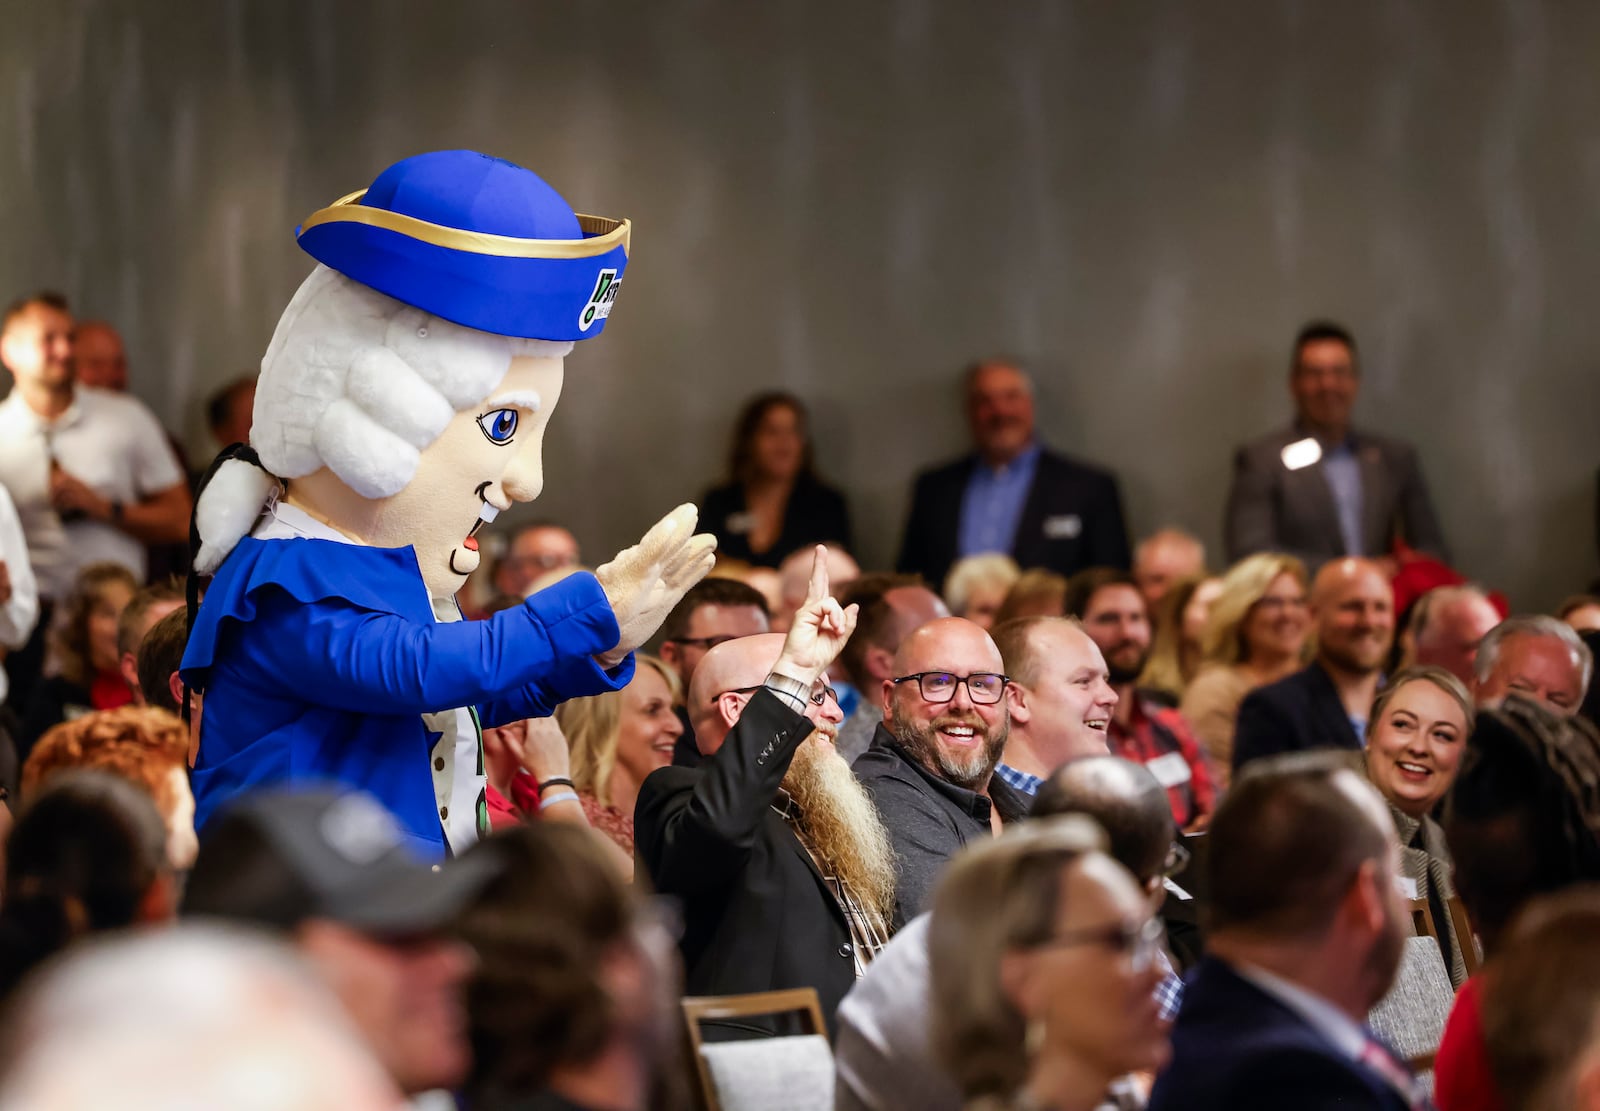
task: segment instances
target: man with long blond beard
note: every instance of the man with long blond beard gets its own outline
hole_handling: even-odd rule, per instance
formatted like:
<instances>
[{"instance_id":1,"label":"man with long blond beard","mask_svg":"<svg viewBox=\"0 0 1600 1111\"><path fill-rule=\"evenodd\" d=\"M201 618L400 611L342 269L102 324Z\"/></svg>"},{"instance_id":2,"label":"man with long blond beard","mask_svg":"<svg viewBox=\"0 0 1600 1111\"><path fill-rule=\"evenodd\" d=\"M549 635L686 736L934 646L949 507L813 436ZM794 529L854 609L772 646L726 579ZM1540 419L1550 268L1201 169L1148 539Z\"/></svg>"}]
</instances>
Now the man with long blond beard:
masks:
<instances>
[{"instance_id":1,"label":"man with long blond beard","mask_svg":"<svg viewBox=\"0 0 1600 1111\"><path fill-rule=\"evenodd\" d=\"M894 864L889 839L869 799L831 744L843 715L823 677L855 627L856 607L843 608L829 595L826 567L819 548L808 593L787 634L762 634L727 641L704 655L691 681L687 705L703 761L698 768L667 767L654 772L642 785L635 814L636 858L657 890L681 900L686 925L682 941L688 995L723 995L808 987L816 989L831 1036L835 1009L888 934L894 896ZM743 1020L707 1032L710 1037L749 1037L784 1032L770 1020Z\"/></svg>"}]
</instances>

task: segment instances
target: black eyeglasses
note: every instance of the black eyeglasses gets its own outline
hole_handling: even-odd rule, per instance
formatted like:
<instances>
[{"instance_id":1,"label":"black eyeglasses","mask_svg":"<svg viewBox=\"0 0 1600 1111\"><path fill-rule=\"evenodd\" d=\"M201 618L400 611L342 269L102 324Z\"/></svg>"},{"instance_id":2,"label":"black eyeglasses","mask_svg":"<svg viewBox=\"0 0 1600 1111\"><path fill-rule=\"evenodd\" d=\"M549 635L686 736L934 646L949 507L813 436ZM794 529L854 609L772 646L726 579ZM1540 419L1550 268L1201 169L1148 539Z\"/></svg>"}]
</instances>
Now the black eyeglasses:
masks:
<instances>
[{"instance_id":1,"label":"black eyeglasses","mask_svg":"<svg viewBox=\"0 0 1600 1111\"><path fill-rule=\"evenodd\" d=\"M808 700L814 705L821 706L830 698L838 705L838 695L835 689L824 684L819 684L814 686ZM741 694L752 694L765 688L763 684L744 688L736 688L721 692L714 697L720 698L722 694L730 693Z\"/></svg>"},{"instance_id":2,"label":"black eyeglasses","mask_svg":"<svg viewBox=\"0 0 1600 1111\"><path fill-rule=\"evenodd\" d=\"M916 680L923 700L932 703L947 703L952 700L958 687L965 683L971 702L981 705L991 705L999 702L1010 679L1003 674L989 673L973 673L964 677L944 672L924 672L892 679L894 685Z\"/></svg>"},{"instance_id":3,"label":"black eyeglasses","mask_svg":"<svg viewBox=\"0 0 1600 1111\"><path fill-rule=\"evenodd\" d=\"M1134 971L1144 971L1151 967L1165 943L1165 929L1159 918L1152 918L1142 923L1120 923L1102 927L1063 932L1047 938L1031 948L1041 949L1087 945L1100 945L1122 954L1129 954Z\"/></svg>"},{"instance_id":4,"label":"black eyeglasses","mask_svg":"<svg viewBox=\"0 0 1600 1111\"><path fill-rule=\"evenodd\" d=\"M708 651L714 647L740 637L733 635L720 635L716 636L691 638L685 637L668 638L662 643L670 643L688 646L698 646Z\"/></svg>"}]
</instances>

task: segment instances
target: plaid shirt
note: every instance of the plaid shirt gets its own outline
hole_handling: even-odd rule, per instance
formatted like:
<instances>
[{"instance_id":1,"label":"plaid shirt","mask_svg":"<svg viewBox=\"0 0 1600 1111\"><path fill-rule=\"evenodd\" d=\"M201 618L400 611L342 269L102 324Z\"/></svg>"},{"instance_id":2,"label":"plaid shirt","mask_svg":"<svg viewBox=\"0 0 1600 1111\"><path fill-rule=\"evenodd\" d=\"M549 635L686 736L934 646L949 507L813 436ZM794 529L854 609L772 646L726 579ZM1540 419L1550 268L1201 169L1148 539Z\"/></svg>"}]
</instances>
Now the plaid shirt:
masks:
<instances>
[{"instance_id":1,"label":"plaid shirt","mask_svg":"<svg viewBox=\"0 0 1600 1111\"><path fill-rule=\"evenodd\" d=\"M994 774L1013 789L1030 797L1035 796L1043 782L1043 778L1013 768L1003 763L996 765Z\"/></svg>"},{"instance_id":2,"label":"plaid shirt","mask_svg":"<svg viewBox=\"0 0 1600 1111\"><path fill-rule=\"evenodd\" d=\"M1212 774L1188 723L1176 710L1162 707L1136 692L1131 697L1131 713L1126 727L1114 719L1110 722L1108 737L1112 753L1147 766L1167 789L1174 821L1180 830L1187 829L1197 820L1210 814L1215 807L1216 790Z\"/></svg>"},{"instance_id":3,"label":"plaid shirt","mask_svg":"<svg viewBox=\"0 0 1600 1111\"><path fill-rule=\"evenodd\" d=\"M794 833L821 874L844 915L851 934L855 973L857 980L863 975L867 966L889 941L890 931L880 917L868 908L842 879L833 875L813 850L798 806L787 792L780 789L772 806Z\"/></svg>"}]
</instances>

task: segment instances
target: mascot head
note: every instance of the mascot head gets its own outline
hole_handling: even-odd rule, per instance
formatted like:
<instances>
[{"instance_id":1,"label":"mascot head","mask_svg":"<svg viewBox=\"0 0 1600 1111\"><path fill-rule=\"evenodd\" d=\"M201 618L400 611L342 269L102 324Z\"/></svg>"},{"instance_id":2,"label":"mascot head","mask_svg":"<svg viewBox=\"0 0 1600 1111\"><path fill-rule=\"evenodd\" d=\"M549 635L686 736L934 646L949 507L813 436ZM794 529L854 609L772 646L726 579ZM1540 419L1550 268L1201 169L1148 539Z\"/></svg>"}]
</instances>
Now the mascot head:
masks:
<instances>
[{"instance_id":1,"label":"mascot head","mask_svg":"<svg viewBox=\"0 0 1600 1111\"><path fill-rule=\"evenodd\" d=\"M415 156L387 169L369 188L316 213L298 230L299 244L320 263L284 311L262 364L250 437L261 468L236 459L221 464L198 502L196 571L210 574L254 523L266 501L287 483L286 499L358 542L381 547L412 547L433 596L452 594L478 565L476 530L513 502L537 498L542 485L542 433L562 390L565 357L576 341L598 335L605 326L628 259L630 223L577 215L548 184L526 169L473 152L451 151Z\"/></svg>"}]
</instances>

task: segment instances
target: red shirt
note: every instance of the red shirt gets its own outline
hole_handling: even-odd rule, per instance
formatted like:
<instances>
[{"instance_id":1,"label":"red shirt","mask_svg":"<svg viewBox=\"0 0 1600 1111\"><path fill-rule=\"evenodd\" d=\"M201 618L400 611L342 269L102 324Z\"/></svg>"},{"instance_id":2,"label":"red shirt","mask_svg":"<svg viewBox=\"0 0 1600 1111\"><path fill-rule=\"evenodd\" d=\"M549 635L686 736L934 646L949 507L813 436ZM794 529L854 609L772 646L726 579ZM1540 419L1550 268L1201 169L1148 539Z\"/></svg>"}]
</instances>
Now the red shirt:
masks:
<instances>
[{"instance_id":1,"label":"red shirt","mask_svg":"<svg viewBox=\"0 0 1600 1111\"><path fill-rule=\"evenodd\" d=\"M1167 790L1174 820L1179 830L1185 829L1215 809L1216 789L1209 767L1187 722L1176 710L1163 707L1134 692L1127 726L1123 726L1113 717L1107 730L1111 754L1145 765Z\"/></svg>"},{"instance_id":2,"label":"red shirt","mask_svg":"<svg viewBox=\"0 0 1600 1111\"><path fill-rule=\"evenodd\" d=\"M1463 984L1449 1015L1436 1055L1434 1067L1435 1102L1439 1111L1505 1111L1505 1105L1499 1094L1489 1066L1482 1028L1481 1007L1482 975L1474 975Z\"/></svg>"}]
</instances>

